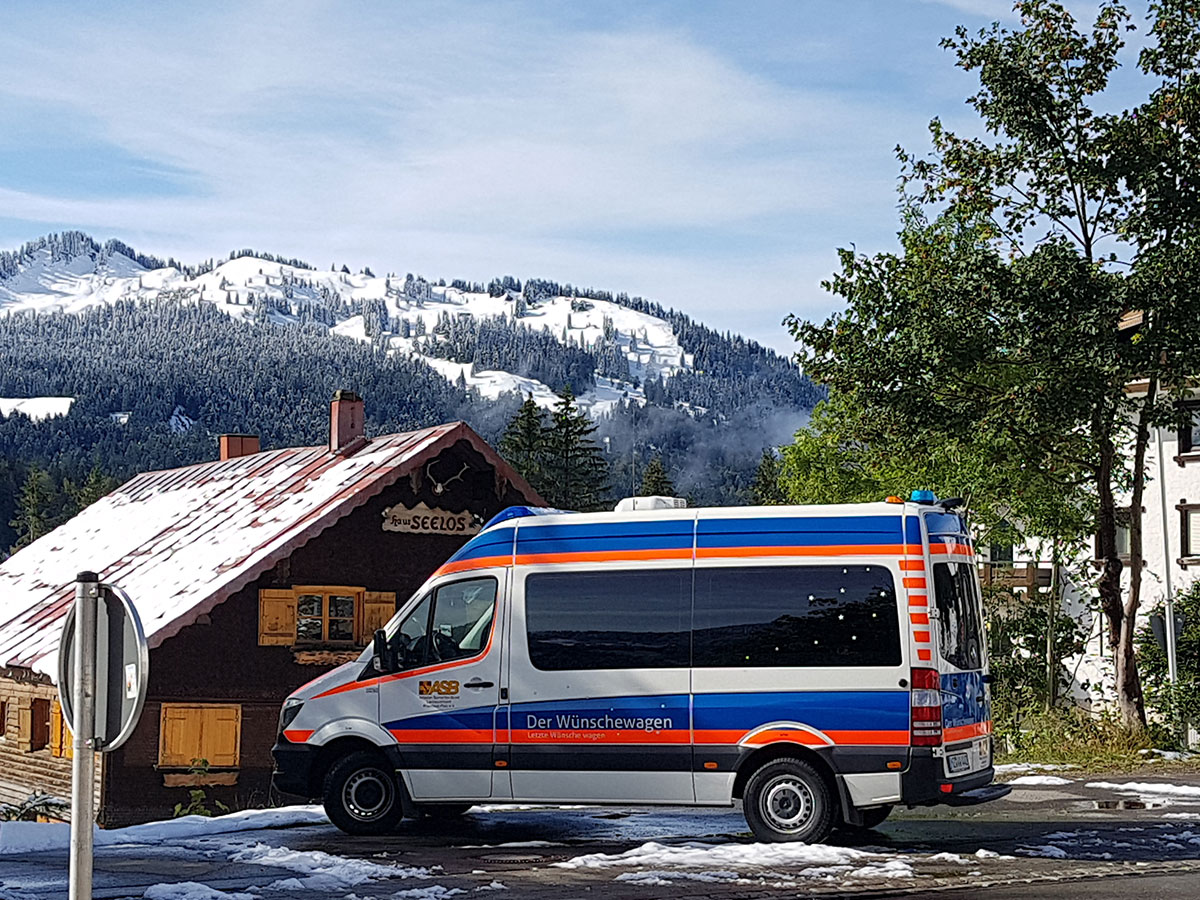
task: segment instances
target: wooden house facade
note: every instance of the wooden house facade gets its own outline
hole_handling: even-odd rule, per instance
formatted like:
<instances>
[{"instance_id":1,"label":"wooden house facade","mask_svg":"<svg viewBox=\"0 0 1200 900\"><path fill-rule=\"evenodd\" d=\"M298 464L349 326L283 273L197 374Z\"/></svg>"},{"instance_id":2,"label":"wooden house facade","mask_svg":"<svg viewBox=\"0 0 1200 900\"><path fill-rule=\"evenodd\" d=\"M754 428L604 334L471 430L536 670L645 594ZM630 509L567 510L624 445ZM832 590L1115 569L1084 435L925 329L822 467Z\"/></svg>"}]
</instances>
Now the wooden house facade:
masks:
<instances>
[{"instance_id":1,"label":"wooden house facade","mask_svg":"<svg viewBox=\"0 0 1200 900\"><path fill-rule=\"evenodd\" d=\"M62 723L53 682L62 617L72 601L74 573L91 569L128 592L137 606L151 645L147 703L135 733L122 748L100 755L98 814L101 825L114 826L167 817L195 785L203 786L210 806L219 801L235 809L268 802L274 742L281 702L293 690L339 663L355 658L402 602L485 521L507 506L541 503L531 487L463 422L369 439L363 436L361 399L341 391L331 405L330 446L259 451L256 438L223 435L220 461L141 475L0 565L0 802L19 802L34 791L69 797L71 736Z\"/></svg>"}]
</instances>

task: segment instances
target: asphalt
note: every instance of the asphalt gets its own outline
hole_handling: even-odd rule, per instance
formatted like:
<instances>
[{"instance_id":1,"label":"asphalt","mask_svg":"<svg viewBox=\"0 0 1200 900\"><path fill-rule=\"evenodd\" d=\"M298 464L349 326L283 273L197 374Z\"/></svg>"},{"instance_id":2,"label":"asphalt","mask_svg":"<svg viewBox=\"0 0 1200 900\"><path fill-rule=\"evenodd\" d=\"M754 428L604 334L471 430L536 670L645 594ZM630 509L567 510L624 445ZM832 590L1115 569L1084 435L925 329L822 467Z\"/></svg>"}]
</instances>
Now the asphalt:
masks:
<instances>
[{"instance_id":1,"label":"asphalt","mask_svg":"<svg viewBox=\"0 0 1200 900\"><path fill-rule=\"evenodd\" d=\"M899 878L878 867L823 873L800 865L739 866L735 876L697 881L705 868L672 868L649 875L639 866L564 869L553 864L586 854L619 854L654 840L671 848L692 841L724 845L752 842L739 810L561 808L476 810L453 822L405 821L393 835L368 839L347 837L329 826L308 826L193 839L157 846L137 844L103 847L96 857L95 898L141 897L150 885L198 882L228 893L257 887L264 898L391 897L403 891L420 891L430 900L452 890L480 894L502 883L506 897L575 898L595 893L612 900L679 897L689 900L826 896L876 897L935 896L948 898L1115 897L1200 897L1200 774L1149 770L1132 775L1086 778L1068 771L1053 773L1073 780L1067 785L1018 785L1007 798L976 808L901 810L875 831L837 833L831 843L902 861L911 867L911 875ZM41 852L22 859L0 856L0 897L27 900L66 898L66 855ZM269 848L324 852L343 859L393 866L410 877L390 877L350 886L338 881L336 859L332 884L287 881L301 876L289 865L266 864ZM1166 783L1196 788L1192 797L1086 787L1088 781ZM257 862L231 861L233 844L258 848Z\"/></svg>"}]
</instances>

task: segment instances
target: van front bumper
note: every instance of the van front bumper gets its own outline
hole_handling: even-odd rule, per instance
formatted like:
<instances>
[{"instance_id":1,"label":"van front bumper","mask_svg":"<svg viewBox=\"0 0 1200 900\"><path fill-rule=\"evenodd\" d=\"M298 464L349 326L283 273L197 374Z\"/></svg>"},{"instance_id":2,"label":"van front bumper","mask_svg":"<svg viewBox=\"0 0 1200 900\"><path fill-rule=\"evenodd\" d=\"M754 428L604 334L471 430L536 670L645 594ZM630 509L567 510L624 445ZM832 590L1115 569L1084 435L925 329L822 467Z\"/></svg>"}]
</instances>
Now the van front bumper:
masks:
<instances>
[{"instance_id":1,"label":"van front bumper","mask_svg":"<svg viewBox=\"0 0 1200 900\"><path fill-rule=\"evenodd\" d=\"M958 806L972 805L998 799L1012 791L1007 785L992 784L996 773L992 766L956 778L946 778L941 757L935 757L931 748L911 748L909 767L902 775L901 786L902 803L911 806L953 805Z\"/></svg>"},{"instance_id":2,"label":"van front bumper","mask_svg":"<svg viewBox=\"0 0 1200 900\"><path fill-rule=\"evenodd\" d=\"M274 764L272 776L272 784L278 791L310 799L320 794L320 786L312 784L317 752L317 748L290 742L281 735L272 749Z\"/></svg>"}]
</instances>

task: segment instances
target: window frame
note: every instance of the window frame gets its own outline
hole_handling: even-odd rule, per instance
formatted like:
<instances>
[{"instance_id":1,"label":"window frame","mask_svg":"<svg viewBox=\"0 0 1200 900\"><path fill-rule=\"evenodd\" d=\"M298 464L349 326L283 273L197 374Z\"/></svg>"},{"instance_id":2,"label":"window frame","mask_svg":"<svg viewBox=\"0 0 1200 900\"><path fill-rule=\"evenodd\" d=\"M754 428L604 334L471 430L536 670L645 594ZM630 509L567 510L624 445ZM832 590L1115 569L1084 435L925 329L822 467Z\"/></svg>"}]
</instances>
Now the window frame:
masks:
<instances>
[{"instance_id":1,"label":"window frame","mask_svg":"<svg viewBox=\"0 0 1200 900\"><path fill-rule=\"evenodd\" d=\"M359 624L363 611L366 589L362 587L339 585L296 585L291 588L296 605L296 639L293 646L300 648L309 648L325 646L332 646L349 648L365 646L357 642L356 637L359 630ZM351 637L347 640L329 638L329 623L331 619L338 621L347 621L345 617L333 617L329 616L331 596L351 596L353 603L353 614L349 617ZM316 616L301 616L299 609L300 598L305 595L321 596L321 637L317 639L300 638L300 619L316 619Z\"/></svg>"},{"instance_id":2,"label":"window frame","mask_svg":"<svg viewBox=\"0 0 1200 900\"><path fill-rule=\"evenodd\" d=\"M1129 534L1131 530L1132 504L1113 508L1118 534L1123 530L1126 534L1125 550L1121 551L1118 545L1118 560L1126 567L1131 563L1132 558L1129 548ZM1099 535L1095 535L1093 541L1093 562L1100 565L1104 561L1099 552ZM1143 508L1143 516L1146 510Z\"/></svg>"},{"instance_id":3,"label":"window frame","mask_svg":"<svg viewBox=\"0 0 1200 900\"><path fill-rule=\"evenodd\" d=\"M1179 410L1188 414L1192 421L1191 427L1176 430L1177 444L1177 455L1173 458L1177 464L1182 467L1191 462L1200 462L1200 447L1192 444L1192 431L1200 422L1200 399L1180 401L1176 405Z\"/></svg>"},{"instance_id":4,"label":"window frame","mask_svg":"<svg viewBox=\"0 0 1200 900\"><path fill-rule=\"evenodd\" d=\"M1193 538L1189 522L1190 514L1194 512L1200 512L1200 503L1190 503L1182 498L1176 508L1180 514L1180 555L1176 562L1183 568L1200 565L1200 553L1192 554L1187 553L1189 549L1196 549L1200 551L1200 547L1193 548L1189 547ZM1200 538L1200 534L1194 537Z\"/></svg>"}]
</instances>

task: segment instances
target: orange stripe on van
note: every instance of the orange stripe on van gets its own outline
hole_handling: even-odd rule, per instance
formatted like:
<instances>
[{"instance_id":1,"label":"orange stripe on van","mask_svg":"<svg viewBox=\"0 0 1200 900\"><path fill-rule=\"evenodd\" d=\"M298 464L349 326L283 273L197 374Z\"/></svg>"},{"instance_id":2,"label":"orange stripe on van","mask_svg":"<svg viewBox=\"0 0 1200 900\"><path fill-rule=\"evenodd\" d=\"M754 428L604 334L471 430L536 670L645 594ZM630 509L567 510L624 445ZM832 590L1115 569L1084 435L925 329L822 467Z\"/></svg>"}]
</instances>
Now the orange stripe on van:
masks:
<instances>
[{"instance_id":1,"label":"orange stripe on van","mask_svg":"<svg viewBox=\"0 0 1200 900\"><path fill-rule=\"evenodd\" d=\"M374 686L398 680L406 679L459 667L480 661L488 655L492 647L495 634L494 622L493 627L489 635L488 643L480 653L471 657L440 663L402 672L383 675L360 681L351 682L331 688L313 697L313 700L350 691Z\"/></svg>"},{"instance_id":2,"label":"orange stripe on van","mask_svg":"<svg viewBox=\"0 0 1200 900\"><path fill-rule=\"evenodd\" d=\"M909 741L909 732L905 730L857 730L839 731L834 730L824 732L839 745L845 745L898 746L907 745Z\"/></svg>"},{"instance_id":3,"label":"orange stripe on van","mask_svg":"<svg viewBox=\"0 0 1200 900\"><path fill-rule=\"evenodd\" d=\"M902 571L925 571L925 564L923 560L910 560L906 559L899 562L899 566Z\"/></svg>"},{"instance_id":4,"label":"orange stripe on van","mask_svg":"<svg viewBox=\"0 0 1200 900\"><path fill-rule=\"evenodd\" d=\"M928 596L924 594L909 594L909 606L928 607Z\"/></svg>"},{"instance_id":5,"label":"orange stripe on van","mask_svg":"<svg viewBox=\"0 0 1200 900\"><path fill-rule=\"evenodd\" d=\"M986 736L992 732L992 721L987 721L943 729L943 743L952 743L977 737Z\"/></svg>"},{"instance_id":6,"label":"orange stripe on van","mask_svg":"<svg viewBox=\"0 0 1200 900\"><path fill-rule=\"evenodd\" d=\"M902 581L905 588L914 589L927 590L927 585L925 577L904 577Z\"/></svg>"},{"instance_id":7,"label":"orange stripe on van","mask_svg":"<svg viewBox=\"0 0 1200 900\"><path fill-rule=\"evenodd\" d=\"M920 643L929 643L931 639L930 631L918 630L913 632L913 636L916 641Z\"/></svg>"},{"instance_id":8,"label":"orange stripe on van","mask_svg":"<svg viewBox=\"0 0 1200 900\"><path fill-rule=\"evenodd\" d=\"M929 625L929 617L927 613L910 613L910 620L913 625Z\"/></svg>"},{"instance_id":9,"label":"orange stripe on van","mask_svg":"<svg viewBox=\"0 0 1200 900\"><path fill-rule=\"evenodd\" d=\"M901 555L905 554L905 545L830 545L826 546L785 546L751 547L697 548L696 553L697 558L705 559L722 558L749 558L783 556L815 557L852 555L856 556Z\"/></svg>"},{"instance_id":10,"label":"orange stripe on van","mask_svg":"<svg viewBox=\"0 0 1200 900\"><path fill-rule=\"evenodd\" d=\"M389 731L399 744L459 744L463 743L484 744L492 744L494 740L494 732L490 729L483 730L461 729L393 729Z\"/></svg>"},{"instance_id":11,"label":"orange stripe on van","mask_svg":"<svg viewBox=\"0 0 1200 900\"><path fill-rule=\"evenodd\" d=\"M923 661L931 661L931 651L928 649L920 649L920 647L917 651L918 660Z\"/></svg>"},{"instance_id":12,"label":"orange stripe on van","mask_svg":"<svg viewBox=\"0 0 1200 900\"><path fill-rule=\"evenodd\" d=\"M505 567L512 565L512 555L484 557L447 562L435 571L432 577L483 568Z\"/></svg>"}]
</instances>

